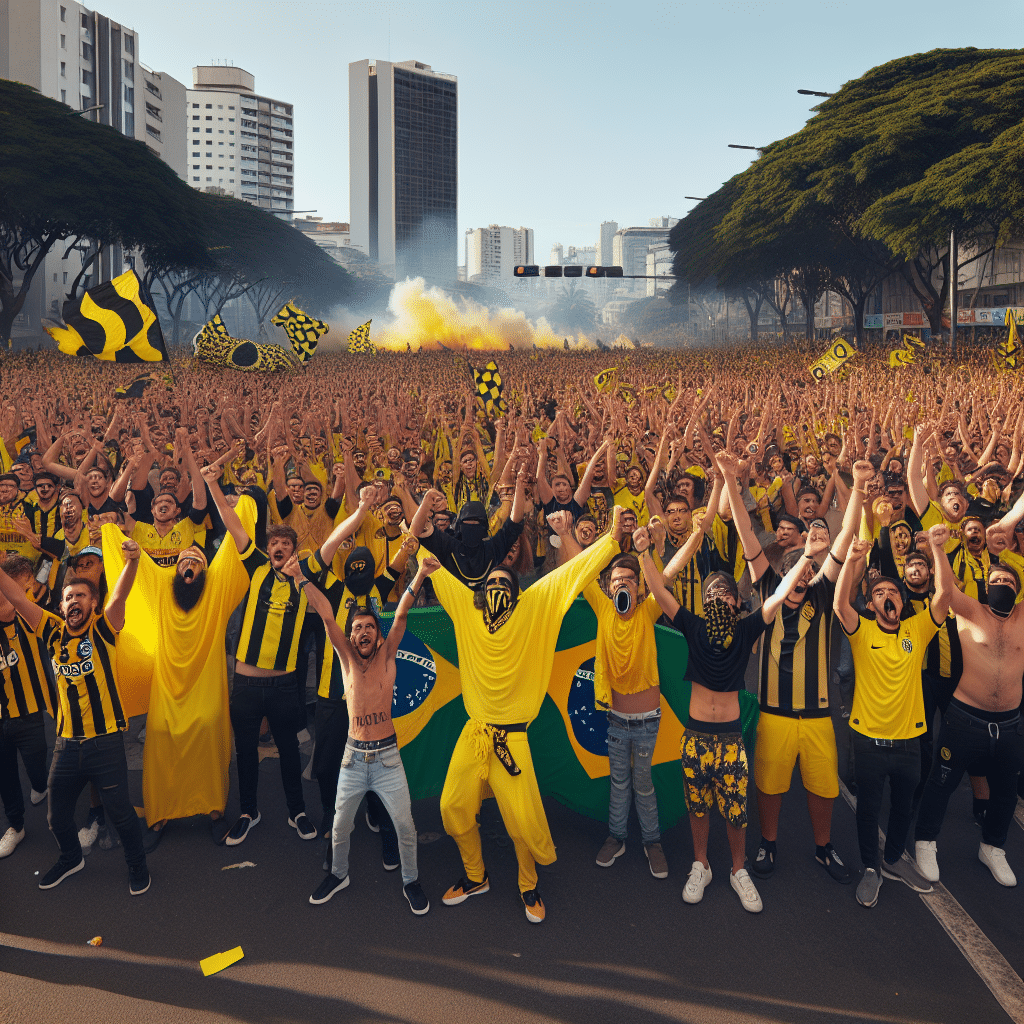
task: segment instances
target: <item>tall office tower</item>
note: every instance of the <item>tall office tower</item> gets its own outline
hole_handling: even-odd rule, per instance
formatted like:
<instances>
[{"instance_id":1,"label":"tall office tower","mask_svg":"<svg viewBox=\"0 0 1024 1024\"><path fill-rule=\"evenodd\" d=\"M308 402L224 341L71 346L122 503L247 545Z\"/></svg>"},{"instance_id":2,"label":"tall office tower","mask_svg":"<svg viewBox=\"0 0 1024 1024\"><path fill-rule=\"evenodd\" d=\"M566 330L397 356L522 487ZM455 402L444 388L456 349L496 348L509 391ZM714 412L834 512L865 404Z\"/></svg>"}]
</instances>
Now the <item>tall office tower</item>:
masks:
<instances>
[{"instance_id":1,"label":"tall office tower","mask_svg":"<svg viewBox=\"0 0 1024 1024\"><path fill-rule=\"evenodd\" d=\"M597 265L604 266L613 265L613 239L619 228L617 222L611 221L601 223L597 245Z\"/></svg>"},{"instance_id":2,"label":"tall office tower","mask_svg":"<svg viewBox=\"0 0 1024 1024\"><path fill-rule=\"evenodd\" d=\"M458 249L457 224L458 167L457 77L433 71L429 66L412 60L398 63L365 60L349 64L350 148L350 214L352 243L400 279L415 275L447 282L457 279Z\"/></svg>"},{"instance_id":3,"label":"tall office tower","mask_svg":"<svg viewBox=\"0 0 1024 1024\"><path fill-rule=\"evenodd\" d=\"M256 94L254 76L238 67L217 65L193 67L193 86L186 95L188 172L187 179L195 189L219 192L247 201L291 223L294 206L293 154L294 150L293 109L291 104Z\"/></svg>"},{"instance_id":4,"label":"tall office tower","mask_svg":"<svg viewBox=\"0 0 1024 1024\"><path fill-rule=\"evenodd\" d=\"M514 266L534 263L533 229L516 228L494 225L488 227L468 230L465 235L465 256L466 278L467 282L508 283L514 278Z\"/></svg>"}]
</instances>

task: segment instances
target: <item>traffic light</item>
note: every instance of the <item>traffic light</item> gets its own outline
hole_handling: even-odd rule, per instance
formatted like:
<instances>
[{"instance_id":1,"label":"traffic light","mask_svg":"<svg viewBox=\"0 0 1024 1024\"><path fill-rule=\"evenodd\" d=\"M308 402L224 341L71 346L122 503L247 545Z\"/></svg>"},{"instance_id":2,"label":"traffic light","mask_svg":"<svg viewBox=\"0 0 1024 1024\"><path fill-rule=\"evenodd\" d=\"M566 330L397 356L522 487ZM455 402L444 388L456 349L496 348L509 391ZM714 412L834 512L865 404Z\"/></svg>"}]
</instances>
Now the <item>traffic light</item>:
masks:
<instances>
[{"instance_id":1,"label":"traffic light","mask_svg":"<svg viewBox=\"0 0 1024 1024\"><path fill-rule=\"evenodd\" d=\"M616 278L623 278L623 268L620 266L609 266L603 268L605 277Z\"/></svg>"},{"instance_id":2,"label":"traffic light","mask_svg":"<svg viewBox=\"0 0 1024 1024\"><path fill-rule=\"evenodd\" d=\"M562 275L562 267L559 265L549 265L544 267L544 277L548 278L561 277Z\"/></svg>"},{"instance_id":3,"label":"traffic light","mask_svg":"<svg viewBox=\"0 0 1024 1024\"><path fill-rule=\"evenodd\" d=\"M583 277L583 267L579 265L568 265L563 268L564 277L571 278Z\"/></svg>"},{"instance_id":4,"label":"traffic light","mask_svg":"<svg viewBox=\"0 0 1024 1024\"><path fill-rule=\"evenodd\" d=\"M514 275L518 277L539 277L540 267L536 265L516 265L514 268Z\"/></svg>"},{"instance_id":5,"label":"traffic light","mask_svg":"<svg viewBox=\"0 0 1024 1024\"><path fill-rule=\"evenodd\" d=\"M600 278L606 276L606 267L602 266L588 266L586 269L586 276L593 278Z\"/></svg>"}]
</instances>

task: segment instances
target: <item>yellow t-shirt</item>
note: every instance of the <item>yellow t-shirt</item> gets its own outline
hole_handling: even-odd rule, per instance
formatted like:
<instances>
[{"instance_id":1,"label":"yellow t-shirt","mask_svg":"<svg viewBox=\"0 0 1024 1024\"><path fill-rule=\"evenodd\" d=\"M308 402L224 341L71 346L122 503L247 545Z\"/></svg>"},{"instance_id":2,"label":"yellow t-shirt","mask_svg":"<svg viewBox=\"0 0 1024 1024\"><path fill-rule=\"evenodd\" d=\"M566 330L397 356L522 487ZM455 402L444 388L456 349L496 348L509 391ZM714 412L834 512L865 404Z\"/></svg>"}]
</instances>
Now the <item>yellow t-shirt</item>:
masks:
<instances>
[{"instance_id":1,"label":"yellow t-shirt","mask_svg":"<svg viewBox=\"0 0 1024 1024\"><path fill-rule=\"evenodd\" d=\"M161 537L154 524L137 522L132 531L131 537L159 566L174 566L181 551L195 544L201 546L205 544L205 529L199 528L189 519L184 519L175 524L165 536Z\"/></svg>"},{"instance_id":2,"label":"yellow t-shirt","mask_svg":"<svg viewBox=\"0 0 1024 1024\"><path fill-rule=\"evenodd\" d=\"M860 616L856 630L848 635L853 653L856 681L850 727L861 734L877 739L909 739L925 733L926 727L922 681L922 671L928 645L941 626L933 621L930 608L921 607L915 614L902 620L896 633L885 632L875 620Z\"/></svg>"},{"instance_id":3,"label":"yellow t-shirt","mask_svg":"<svg viewBox=\"0 0 1024 1024\"><path fill-rule=\"evenodd\" d=\"M618 614L611 599L605 594L596 580L584 588L583 595L595 613L598 623L595 665L595 706L600 710L612 708L612 691L622 694L634 694L659 685L655 639L653 624L660 616L661 610L653 595L647 597L628 620Z\"/></svg>"},{"instance_id":4,"label":"yellow t-shirt","mask_svg":"<svg viewBox=\"0 0 1024 1024\"><path fill-rule=\"evenodd\" d=\"M647 509L645 495L643 491L638 495L631 494L623 479L618 479L613 490L613 496L614 504L635 512L638 527L646 526L649 521L649 514Z\"/></svg>"},{"instance_id":5,"label":"yellow t-shirt","mask_svg":"<svg viewBox=\"0 0 1024 1024\"><path fill-rule=\"evenodd\" d=\"M960 532L961 525L959 521L954 522L946 518L940 505L934 501L930 501L928 507L920 518L923 529L928 530L932 526L943 522L949 527L950 535L944 549L948 554L954 551L960 543L961 539Z\"/></svg>"}]
</instances>

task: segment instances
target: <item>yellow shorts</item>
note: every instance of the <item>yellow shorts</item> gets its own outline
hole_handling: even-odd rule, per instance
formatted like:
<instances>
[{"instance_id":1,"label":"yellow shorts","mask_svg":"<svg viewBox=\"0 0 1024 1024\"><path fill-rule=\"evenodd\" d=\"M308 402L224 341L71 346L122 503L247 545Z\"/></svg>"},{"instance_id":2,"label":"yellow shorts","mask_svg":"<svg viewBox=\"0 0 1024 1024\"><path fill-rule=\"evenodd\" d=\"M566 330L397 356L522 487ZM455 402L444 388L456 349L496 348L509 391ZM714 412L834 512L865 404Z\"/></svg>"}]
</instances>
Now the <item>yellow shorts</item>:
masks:
<instances>
[{"instance_id":1,"label":"yellow shorts","mask_svg":"<svg viewBox=\"0 0 1024 1024\"><path fill-rule=\"evenodd\" d=\"M830 717L808 718L793 718L762 711L758 719L754 766L754 777L757 790L768 795L778 795L789 791L795 765L799 757L801 777L805 790L826 800L838 797L838 756L833 725Z\"/></svg>"}]
</instances>

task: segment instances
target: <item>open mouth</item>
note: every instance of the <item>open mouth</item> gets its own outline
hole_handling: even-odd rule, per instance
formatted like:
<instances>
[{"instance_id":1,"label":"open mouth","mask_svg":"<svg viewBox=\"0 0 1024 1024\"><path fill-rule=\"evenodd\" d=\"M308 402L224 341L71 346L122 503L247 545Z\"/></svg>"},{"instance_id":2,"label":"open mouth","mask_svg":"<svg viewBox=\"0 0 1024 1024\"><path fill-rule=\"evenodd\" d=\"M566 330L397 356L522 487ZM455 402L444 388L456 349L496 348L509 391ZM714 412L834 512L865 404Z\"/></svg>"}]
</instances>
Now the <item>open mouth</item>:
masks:
<instances>
[{"instance_id":1,"label":"open mouth","mask_svg":"<svg viewBox=\"0 0 1024 1024\"><path fill-rule=\"evenodd\" d=\"M886 599L883 606L884 613L887 618L894 618L897 614L895 605L890 599Z\"/></svg>"}]
</instances>

